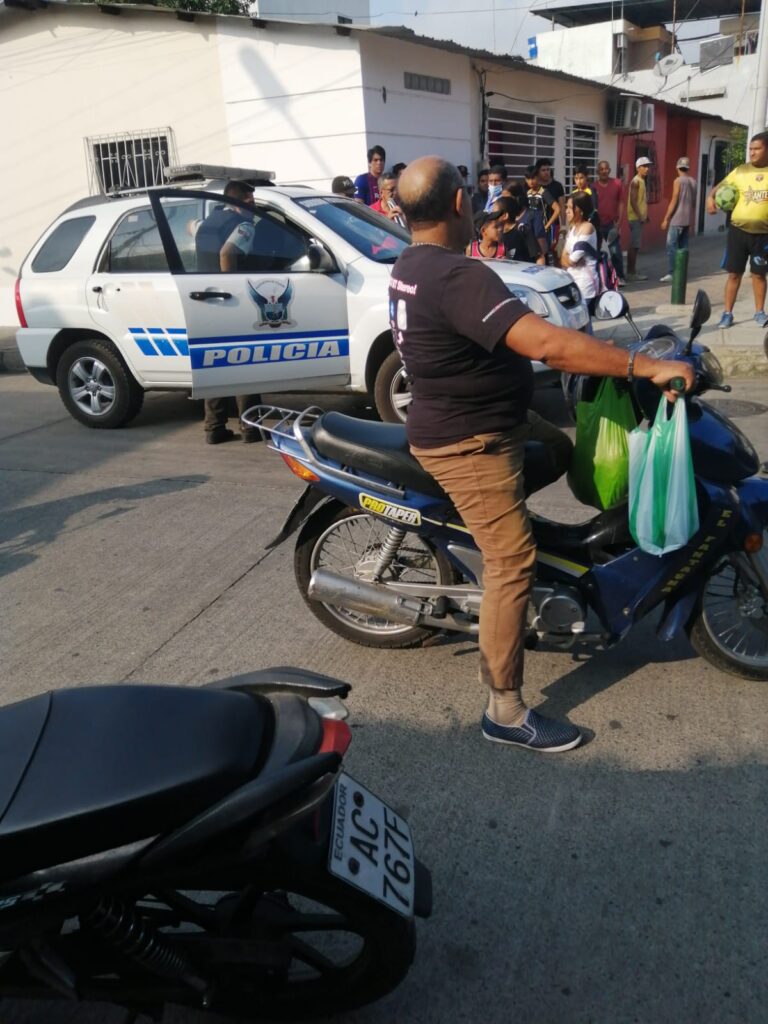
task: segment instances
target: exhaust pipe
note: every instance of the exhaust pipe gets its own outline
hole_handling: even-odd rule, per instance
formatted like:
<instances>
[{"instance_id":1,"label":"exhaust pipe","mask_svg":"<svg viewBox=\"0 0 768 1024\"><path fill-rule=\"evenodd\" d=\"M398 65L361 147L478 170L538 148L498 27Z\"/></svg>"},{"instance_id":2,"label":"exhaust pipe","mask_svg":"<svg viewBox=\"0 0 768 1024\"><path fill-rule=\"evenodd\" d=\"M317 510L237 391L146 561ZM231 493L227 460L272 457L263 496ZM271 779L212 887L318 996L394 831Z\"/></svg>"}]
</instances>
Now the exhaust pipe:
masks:
<instances>
[{"instance_id":1,"label":"exhaust pipe","mask_svg":"<svg viewBox=\"0 0 768 1024\"><path fill-rule=\"evenodd\" d=\"M325 569L317 569L312 575L308 589L308 596L313 600L383 617L389 620L412 626L430 623L430 603L417 598L402 595L387 589L386 585L371 583L338 575Z\"/></svg>"}]
</instances>

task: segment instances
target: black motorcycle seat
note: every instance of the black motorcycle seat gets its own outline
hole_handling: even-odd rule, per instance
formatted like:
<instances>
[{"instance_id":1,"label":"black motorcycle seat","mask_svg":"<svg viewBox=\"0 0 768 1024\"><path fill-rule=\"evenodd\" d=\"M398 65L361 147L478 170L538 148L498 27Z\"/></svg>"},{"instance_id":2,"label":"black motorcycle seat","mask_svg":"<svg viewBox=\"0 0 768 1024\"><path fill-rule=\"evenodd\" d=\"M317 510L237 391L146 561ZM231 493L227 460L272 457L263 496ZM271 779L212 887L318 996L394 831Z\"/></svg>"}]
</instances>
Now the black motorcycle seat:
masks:
<instances>
[{"instance_id":1,"label":"black motorcycle seat","mask_svg":"<svg viewBox=\"0 0 768 1024\"><path fill-rule=\"evenodd\" d=\"M560 523L536 516L531 517L532 527L537 546L544 550L590 563L603 563L611 557L612 549L634 543L629 532L627 503L625 502L615 508L602 512L587 522L576 524Z\"/></svg>"},{"instance_id":2,"label":"black motorcycle seat","mask_svg":"<svg viewBox=\"0 0 768 1024\"><path fill-rule=\"evenodd\" d=\"M0 709L0 877L7 878L137 841L176 828L255 775L261 749L269 733L269 712L261 701L242 693L170 686L125 685L68 689L46 694Z\"/></svg>"},{"instance_id":3,"label":"black motorcycle seat","mask_svg":"<svg viewBox=\"0 0 768 1024\"><path fill-rule=\"evenodd\" d=\"M449 500L446 494L434 478L424 470L410 452L405 426L366 421L335 412L328 412L319 417L312 427L311 441L319 453L350 468L381 477L389 483L412 489L427 496ZM557 474L553 470L552 458L546 446L538 442L528 442L525 447L524 473L527 495L555 480Z\"/></svg>"}]
</instances>

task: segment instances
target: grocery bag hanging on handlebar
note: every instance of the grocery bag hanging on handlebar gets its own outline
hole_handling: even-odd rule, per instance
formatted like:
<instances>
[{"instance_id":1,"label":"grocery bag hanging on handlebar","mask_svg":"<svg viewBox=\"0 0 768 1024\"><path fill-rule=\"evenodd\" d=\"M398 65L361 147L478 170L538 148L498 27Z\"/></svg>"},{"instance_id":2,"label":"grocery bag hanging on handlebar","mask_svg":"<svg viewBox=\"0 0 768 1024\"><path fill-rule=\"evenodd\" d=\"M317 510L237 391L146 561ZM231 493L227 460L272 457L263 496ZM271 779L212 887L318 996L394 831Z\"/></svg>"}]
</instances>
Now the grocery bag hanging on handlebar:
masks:
<instances>
[{"instance_id":1,"label":"grocery bag hanging on handlebar","mask_svg":"<svg viewBox=\"0 0 768 1024\"><path fill-rule=\"evenodd\" d=\"M629 518L630 532L640 548L649 553L661 555L684 546L699 527L698 511L685 401L681 398L676 401L669 417L666 399L662 397L653 425L647 432L639 428L631 432L629 440Z\"/></svg>"},{"instance_id":2,"label":"grocery bag hanging on handlebar","mask_svg":"<svg viewBox=\"0 0 768 1024\"><path fill-rule=\"evenodd\" d=\"M629 390L619 392L613 379L607 378L600 383L593 401L579 401L576 407L576 441L568 481L573 494L583 503L605 510L613 508L626 498L628 486L628 435L638 424Z\"/></svg>"}]
</instances>

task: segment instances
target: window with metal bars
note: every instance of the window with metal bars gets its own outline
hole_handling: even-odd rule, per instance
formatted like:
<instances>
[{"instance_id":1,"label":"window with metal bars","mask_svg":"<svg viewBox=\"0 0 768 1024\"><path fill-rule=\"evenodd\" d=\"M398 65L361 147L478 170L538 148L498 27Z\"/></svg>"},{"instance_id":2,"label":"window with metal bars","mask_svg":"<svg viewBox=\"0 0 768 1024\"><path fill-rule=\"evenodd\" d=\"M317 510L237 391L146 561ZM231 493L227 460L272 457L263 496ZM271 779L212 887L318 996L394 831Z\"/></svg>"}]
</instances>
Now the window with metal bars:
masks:
<instances>
[{"instance_id":1,"label":"window with metal bars","mask_svg":"<svg viewBox=\"0 0 768 1024\"><path fill-rule=\"evenodd\" d=\"M576 167L582 164L586 166L590 179L594 179L598 160L600 134L598 125L588 123L572 122L566 125L565 138L566 191L570 191L574 188L573 179Z\"/></svg>"},{"instance_id":2,"label":"window with metal bars","mask_svg":"<svg viewBox=\"0 0 768 1024\"><path fill-rule=\"evenodd\" d=\"M90 192L108 194L139 190L151 186L165 184L164 168L178 163L174 134L169 126L160 129L87 137L85 142Z\"/></svg>"},{"instance_id":3,"label":"window with metal bars","mask_svg":"<svg viewBox=\"0 0 768 1024\"><path fill-rule=\"evenodd\" d=\"M555 119L544 115L491 107L488 112L488 134L489 165L500 164L506 165L508 177L522 177L526 166L541 158L554 161Z\"/></svg>"}]
</instances>

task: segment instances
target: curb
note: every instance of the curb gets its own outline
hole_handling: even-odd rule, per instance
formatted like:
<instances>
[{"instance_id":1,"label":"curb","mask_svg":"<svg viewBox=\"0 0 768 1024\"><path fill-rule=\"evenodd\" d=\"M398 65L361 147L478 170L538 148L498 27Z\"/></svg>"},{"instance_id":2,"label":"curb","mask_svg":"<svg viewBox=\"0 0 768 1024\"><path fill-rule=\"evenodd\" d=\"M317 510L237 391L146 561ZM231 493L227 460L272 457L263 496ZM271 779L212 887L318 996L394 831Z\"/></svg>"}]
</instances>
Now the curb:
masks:
<instances>
[{"instance_id":1,"label":"curb","mask_svg":"<svg viewBox=\"0 0 768 1024\"><path fill-rule=\"evenodd\" d=\"M15 344L13 348L7 347L0 348L0 373L26 373L26 367Z\"/></svg>"}]
</instances>

